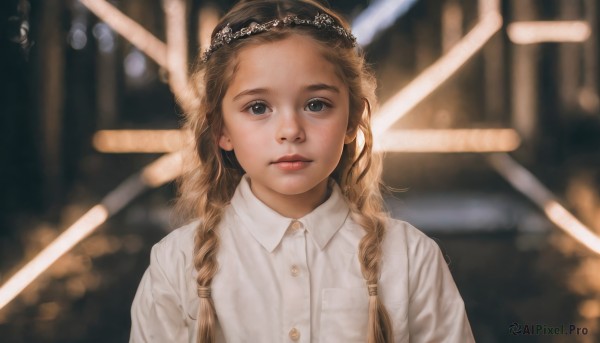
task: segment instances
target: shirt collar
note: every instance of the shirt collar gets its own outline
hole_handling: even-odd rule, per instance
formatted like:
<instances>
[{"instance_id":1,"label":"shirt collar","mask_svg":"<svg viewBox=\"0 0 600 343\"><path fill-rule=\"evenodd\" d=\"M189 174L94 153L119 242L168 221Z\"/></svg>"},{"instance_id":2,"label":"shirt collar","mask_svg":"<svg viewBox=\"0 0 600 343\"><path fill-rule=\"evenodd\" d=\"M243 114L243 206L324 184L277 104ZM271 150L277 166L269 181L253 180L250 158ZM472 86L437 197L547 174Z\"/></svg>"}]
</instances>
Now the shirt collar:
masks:
<instances>
[{"instance_id":1,"label":"shirt collar","mask_svg":"<svg viewBox=\"0 0 600 343\"><path fill-rule=\"evenodd\" d=\"M297 220L285 217L276 212L261 201L252 193L249 182L249 177L244 175L231 200L231 206L253 236L264 248L271 252L277 247L293 222L301 222L320 249L324 248L329 241L344 223L349 213L349 207L337 184L333 182L331 194L327 200L307 215Z\"/></svg>"}]
</instances>

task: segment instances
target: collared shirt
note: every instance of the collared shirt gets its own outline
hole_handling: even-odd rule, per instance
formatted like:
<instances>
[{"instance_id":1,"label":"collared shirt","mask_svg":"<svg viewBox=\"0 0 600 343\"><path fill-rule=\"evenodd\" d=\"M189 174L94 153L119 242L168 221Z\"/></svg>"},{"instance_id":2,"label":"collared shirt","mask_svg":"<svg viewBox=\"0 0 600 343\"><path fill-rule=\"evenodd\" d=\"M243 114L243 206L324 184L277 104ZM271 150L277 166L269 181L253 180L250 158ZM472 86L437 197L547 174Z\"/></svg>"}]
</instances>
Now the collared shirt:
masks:
<instances>
[{"instance_id":1,"label":"collared shirt","mask_svg":"<svg viewBox=\"0 0 600 343\"><path fill-rule=\"evenodd\" d=\"M358 245L365 232L351 217L349 207L338 186L334 184L330 197L312 212L297 220L283 217L256 198L251 191L247 177L243 177L218 227L219 245L217 259L219 268L212 282L212 295L218 320L216 342L291 342L344 342L366 342L369 295L358 258ZM394 342L454 342L467 343L474 342L463 302L438 246L435 242L406 222L389 219L386 225L378 293L388 312L393 326ZM196 342L199 299L197 293L196 273L193 262L194 236L198 221L173 231L153 247L149 267L142 278L132 306L132 325L130 342Z\"/></svg>"}]
</instances>

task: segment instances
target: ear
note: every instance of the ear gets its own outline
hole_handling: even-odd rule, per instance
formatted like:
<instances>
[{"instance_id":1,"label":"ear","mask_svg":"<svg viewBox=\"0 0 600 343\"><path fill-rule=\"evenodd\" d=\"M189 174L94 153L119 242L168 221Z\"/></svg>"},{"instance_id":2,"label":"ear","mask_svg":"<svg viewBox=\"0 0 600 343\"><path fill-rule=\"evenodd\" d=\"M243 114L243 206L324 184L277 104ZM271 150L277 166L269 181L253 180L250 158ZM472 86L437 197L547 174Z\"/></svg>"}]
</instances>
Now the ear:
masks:
<instances>
[{"instance_id":1,"label":"ear","mask_svg":"<svg viewBox=\"0 0 600 343\"><path fill-rule=\"evenodd\" d=\"M344 144L348 144L353 142L357 136L359 123L364 111L368 108L368 112L370 116L370 105L369 101L365 98L363 98L363 102L361 106L357 111L356 117L349 113L349 118L348 125L344 141Z\"/></svg>"},{"instance_id":2,"label":"ear","mask_svg":"<svg viewBox=\"0 0 600 343\"><path fill-rule=\"evenodd\" d=\"M220 147L224 150L228 151L232 151L233 149L233 144L232 144L230 136L226 128L223 128L221 135L218 142Z\"/></svg>"},{"instance_id":3,"label":"ear","mask_svg":"<svg viewBox=\"0 0 600 343\"><path fill-rule=\"evenodd\" d=\"M358 130L358 123L354 123L351 119L348 124L348 125L344 140L344 144L348 144L353 142L356 139Z\"/></svg>"},{"instance_id":4,"label":"ear","mask_svg":"<svg viewBox=\"0 0 600 343\"><path fill-rule=\"evenodd\" d=\"M357 134L357 127L349 127L346 133L344 140L344 144L348 144L353 142L356 138Z\"/></svg>"}]
</instances>

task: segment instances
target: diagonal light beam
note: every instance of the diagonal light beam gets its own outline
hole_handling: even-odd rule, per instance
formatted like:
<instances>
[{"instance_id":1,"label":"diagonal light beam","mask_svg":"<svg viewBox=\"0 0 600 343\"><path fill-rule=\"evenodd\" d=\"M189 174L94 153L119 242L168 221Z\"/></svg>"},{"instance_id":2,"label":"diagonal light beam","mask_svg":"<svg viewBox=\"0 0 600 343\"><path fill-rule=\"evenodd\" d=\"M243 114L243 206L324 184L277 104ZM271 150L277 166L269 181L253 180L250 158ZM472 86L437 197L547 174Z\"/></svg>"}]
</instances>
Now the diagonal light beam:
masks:
<instances>
[{"instance_id":1,"label":"diagonal light beam","mask_svg":"<svg viewBox=\"0 0 600 343\"><path fill-rule=\"evenodd\" d=\"M516 189L527 197L539 207L553 223L570 236L596 254L600 254L600 237L583 224L579 220L560 204L556 197L530 172L507 154L502 153L488 155L487 159L490 165Z\"/></svg>"},{"instance_id":2,"label":"diagonal light beam","mask_svg":"<svg viewBox=\"0 0 600 343\"><path fill-rule=\"evenodd\" d=\"M91 209L52 242L0 287L0 310L18 295L27 286L67 251L71 249L77 242L88 236L91 232L108 218L108 212L106 208L100 204L95 206Z\"/></svg>"},{"instance_id":3,"label":"diagonal light beam","mask_svg":"<svg viewBox=\"0 0 600 343\"><path fill-rule=\"evenodd\" d=\"M406 114L446 81L492 37L502 27L502 16L493 10L484 15L478 24L444 55L420 74L385 103L373 118L373 134L376 138L392 126L395 122Z\"/></svg>"},{"instance_id":4,"label":"diagonal light beam","mask_svg":"<svg viewBox=\"0 0 600 343\"><path fill-rule=\"evenodd\" d=\"M499 2L495 0L479 1L481 20L465 37L446 54L420 74L410 83L384 104L379 112L373 119L373 133L375 137L383 137L382 142L376 142L376 148L385 149L385 134L394 135L393 131L387 132L396 121L412 109L429 95L451 76L491 38L502 27L502 18L499 12ZM496 153L488 156L488 160L492 167L516 189L534 202L537 206L541 208L549 219L563 231L595 253L600 254L600 237L582 223L558 202L555 196L530 172L515 161L507 153ZM574 27L585 33L581 28Z\"/></svg>"},{"instance_id":5,"label":"diagonal light beam","mask_svg":"<svg viewBox=\"0 0 600 343\"><path fill-rule=\"evenodd\" d=\"M114 30L155 61L161 66L168 69L167 53L167 49L166 45L138 23L131 19L105 0L80 0L88 9L105 22Z\"/></svg>"},{"instance_id":6,"label":"diagonal light beam","mask_svg":"<svg viewBox=\"0 0 600 343\"><path fill-rule=\"evenodd\" d=\"M418 0L375 0L363 11L355 18L352 24L352 33L356 36L358 44L363 47L370 44L376 35L378 33L393 25L396 20L410 10L410 9Z\"/></svg>"},{"instance_id":7,"label":"diagonal light beam","mask_svg":"<svg viewBox=\"0 0 600 343\"><path fill-rule=\"evenodd\" d=\"M81 241L92 233L111 216L118 212L135 198L150 188L155 188L174 179L184 172L182 160L182 152L164 155L146 167L139 173L132 175L111 192L98 204L93 207L62 233L31 260L21 268L0 287L0 310L11 301L42 273L68 251Z\"/></svg>"},{"instance_id":8,"label":"diagonal light beam","mask_svg":"<svg viewBox=\"0 0 600 343\"><path fill-rule=\"evenodd\" d=\"M169 85L177 100L185 112L190 113L195 111L199 106L199 100L192 90L188 80L189 68L188 61L188 43L186 3L184 0L163 0L163 4L165 15L166 30L167 50L167 61L169 73Z\"/></svg>"}]
</instances>

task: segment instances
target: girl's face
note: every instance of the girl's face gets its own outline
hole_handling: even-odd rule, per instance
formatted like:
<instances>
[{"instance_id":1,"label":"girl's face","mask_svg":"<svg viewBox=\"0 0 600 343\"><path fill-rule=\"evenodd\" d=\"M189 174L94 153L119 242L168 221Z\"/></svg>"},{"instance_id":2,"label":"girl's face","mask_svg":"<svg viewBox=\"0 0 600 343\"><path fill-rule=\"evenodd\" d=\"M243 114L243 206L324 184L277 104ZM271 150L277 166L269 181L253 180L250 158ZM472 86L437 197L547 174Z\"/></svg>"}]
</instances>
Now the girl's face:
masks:
<instances>
[{"instance_id":1,"label":"girl's face","mask_svg":"<svg viewBox=\"0 0 600 343\"><path fill-rule=\"evenodd\" d=\"M349 111L349 99L348 88L338 76L334 65L324 58L322 54L324 47L311 38L300 34L293 34L282 40L243 47L238 53L237 64L233 78L222 102L224 126L219 142L221 148L229 151L233 150L239 162L250 178L252 191L258 198L276 210L279 204L288 200L301 199L318 205L323 199L326 191L327 179L339 162L344 144L354 140L353 130L348 129Z\"/></svg>"}]
</instances>

